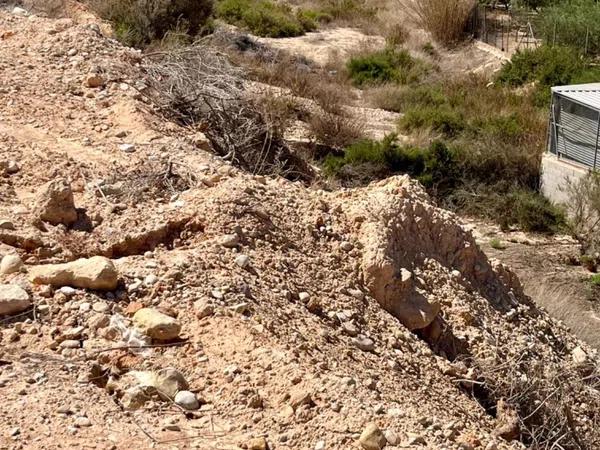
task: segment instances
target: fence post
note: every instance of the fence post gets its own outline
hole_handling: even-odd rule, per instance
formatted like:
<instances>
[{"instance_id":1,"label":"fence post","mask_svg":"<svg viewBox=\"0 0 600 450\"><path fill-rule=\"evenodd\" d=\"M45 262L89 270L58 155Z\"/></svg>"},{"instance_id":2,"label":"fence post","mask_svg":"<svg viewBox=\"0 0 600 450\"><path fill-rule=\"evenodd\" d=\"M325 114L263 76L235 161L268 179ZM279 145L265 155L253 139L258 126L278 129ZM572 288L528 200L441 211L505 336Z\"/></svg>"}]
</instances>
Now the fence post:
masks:
<instances>
[{"instance_id":1,"label":"fence post","mask_svg":"<svg viewBox=\"0 0 600 450\"><path fill-rule=\"evenodd\" d=\"M596 168L597 158L600 133L600 112L598 112L598 119L597 134L595 143L595 147L594 160L593 169L595 172Z\"/></svg>"}]
</instances>

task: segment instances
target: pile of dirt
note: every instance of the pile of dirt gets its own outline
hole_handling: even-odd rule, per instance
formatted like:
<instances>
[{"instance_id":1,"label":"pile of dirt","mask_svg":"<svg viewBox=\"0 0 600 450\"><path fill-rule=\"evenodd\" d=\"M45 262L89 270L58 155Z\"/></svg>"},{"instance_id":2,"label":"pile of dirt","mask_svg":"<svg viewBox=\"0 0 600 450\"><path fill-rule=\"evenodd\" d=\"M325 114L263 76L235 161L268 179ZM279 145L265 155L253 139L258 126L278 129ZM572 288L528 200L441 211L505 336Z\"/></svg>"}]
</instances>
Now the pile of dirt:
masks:
<instances>
[{"instance_id":1,"label":"pile of dirt","mask_svg":"<svg viewBox=\"0 0 600 450\"><path fill-rule=\"evenodd\" d=\"M248 175L208 153L201 135L157 119L137 93L144 83L138 53L104 37L94 25L22 16L0 10L0 162L6 162L0 186L0 255L10 255L0 279L0 305L13 311L0 319L0 448L133 448L310 449L365 448L508 449L554 440L598 444L596 354L532 303L509 268L487 259L455 215L435 207L421 187L406 177L394 177L362 189L326 192L280 178ZM38 206L48 206L48 181L73 190L59 193L69 199L69 218L49 223ZM553 377L551 371L570 377L551 395L538 388Z\"/></svg>"}]
</instances>

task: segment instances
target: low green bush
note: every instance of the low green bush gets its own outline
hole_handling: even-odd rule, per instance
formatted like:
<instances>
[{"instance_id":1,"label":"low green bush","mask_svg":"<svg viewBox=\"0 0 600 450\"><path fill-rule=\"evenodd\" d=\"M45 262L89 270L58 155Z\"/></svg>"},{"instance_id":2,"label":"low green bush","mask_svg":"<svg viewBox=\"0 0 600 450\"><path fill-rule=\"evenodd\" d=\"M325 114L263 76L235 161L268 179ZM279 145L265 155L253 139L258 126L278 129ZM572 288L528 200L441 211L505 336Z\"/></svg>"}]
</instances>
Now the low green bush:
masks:
<instances>
[{"instance_id":1,"label":"low green bush","mask_svg":"<svg viewBox=\"0 0 600 450\"><path fill-rule=\"evenodd\" d=\"M363 165L368 165L382 174L406 173L418 179L423 185L436 191L445 190L455 185L458 172L453 152L441 142L434 142L428 147L423 149L409 146L402 146L398 144L396 135L392 134L387 136L381 141L366 139L357 142L347 147L343 156L328 155L323 162L325 173L330 176L341 176L343 167L350 166L357 167Z\"/></svg>"},{"instance_id":2,"label":"low green bush","mask_svg":"<svg viewBox=\"0 0 600 450\"><path fill-rule=\"evenodd\" d=\"M320 2L322 5L320 11L330 16L335 20L348 21L352 22L357 19L373 18L377 12L376 8L369 6L365 0L325 0Z\"/></svg>"},{"instance_id":3,"label":"low green bush","mask_svg":"<svg viewBox=\"0 0 600 450\"><path fill-rule=\"evenodd\" d=\"M414 107L406 111L399 123L400 129L407 132L412 132L416 130L428 128L447 137L455 137L467 128L467 124L464 118L459 112L446 107L435 107L427 106L425 107Z\"/></svg>"},{"instance_id":4,"label":"low green bush","mask_svg":"<svg viewBox=\"0 0 600 450\"><path fill-rule=\"evenodd\" d=\"M388 83L392 83L407 84L419 81L428 70L427 66L421 61L411 56L407 50L396 50L392 48L387 48L383 50L353 57L348 62L346 66L349 76L353 83L358 86L373 85Z\"/></svg>"},{"instance_id":5,"label":"low green bush","mask_svg":"<svg viewBox=\"0 0 600 450\"><path fill-rule=\"evenodd\" d=\"M552 86L575 84L596 81L600 78L600 68L592 66L589 59L580 55L578 51L570 47L558 46L542 46L535 49L530 49L519 51L513 55L511 61L505 64L497 77L497 81L508 86L521 86L527 83L536 82L537 84L534 99L537 106L544 106L548 104L550 99L550 90Z\"/></svg>"},{"instance_id":6,"label":"low green bush","mask_svg":"<svg viewBox=\"0 0 600 450\"><path fill-rule=\"evenodd\" d=\"M589 278L589 282L595 287L600 287L600 274L595 274L597 275L593 275Z\"/></svg>"},{"instance_id":7,"label":"low green bush","mask_svg":"<svg viewBox=\"0 0 600 450\"><path fill-rule=\"evenodd\" d=\"M306 32L314 30L317 26L316 21L311 18L310 14L299 13L295 14L289 6L273 2L269 0L221 0L217 3L216 10L217 17L231 24L245 28L255 35L275 38L300 36Z\"/></svg>"},{"instance_id":8,"label":"low green bush","mask_svg":"<svg viewBox=\"0 0 600 450\"><path fill-rule=\"evenodd\" d=\"M162 39L169 33L192 36L198 34L205 27L209 27L213 9L213 0L156 0L152 1L140 0L87 0L88 5L102 18L111 22L117 38L126 45L137 47L143 47L154 41Z\"/></svg>"}]
</instances>

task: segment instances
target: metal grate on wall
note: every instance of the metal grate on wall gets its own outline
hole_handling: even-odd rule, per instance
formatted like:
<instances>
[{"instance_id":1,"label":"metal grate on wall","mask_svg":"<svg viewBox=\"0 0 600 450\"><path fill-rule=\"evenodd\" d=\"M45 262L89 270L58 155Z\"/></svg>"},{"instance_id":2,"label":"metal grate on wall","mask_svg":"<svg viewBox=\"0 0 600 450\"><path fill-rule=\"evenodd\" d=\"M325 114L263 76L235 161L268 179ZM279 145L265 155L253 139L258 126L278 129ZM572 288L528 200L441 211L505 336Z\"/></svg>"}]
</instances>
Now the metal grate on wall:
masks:
<instances>
[{"instance_id":1,"label":"metal grate on wall","mask_svg":"<svg viewBox=\"0 0 600 450\"><path fill-rule=\"evenodd\" d=\"M557 156L593 169L600 165L600 160L598 152L600 125L600 111L553 92L550 122L549 151Z\"/></svg>"}]
</instances>

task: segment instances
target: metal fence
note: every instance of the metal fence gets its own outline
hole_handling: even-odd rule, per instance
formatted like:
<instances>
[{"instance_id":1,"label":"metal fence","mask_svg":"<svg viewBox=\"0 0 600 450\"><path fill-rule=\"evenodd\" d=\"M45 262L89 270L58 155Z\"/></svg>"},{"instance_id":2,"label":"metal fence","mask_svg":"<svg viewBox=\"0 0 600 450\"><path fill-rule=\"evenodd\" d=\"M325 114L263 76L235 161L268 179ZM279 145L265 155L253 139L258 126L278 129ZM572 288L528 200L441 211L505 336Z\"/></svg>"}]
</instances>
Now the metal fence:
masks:
<instances>
[{"instance_id":1,"label":"metal fence","mask_svg":"<svg viewBox=\"0 0 600 450\"><path fill-rule=\"evenodd\" d=\"M473 38L481 41L500 49L504 52L511 53L519 49L526 48L534 48L540 45L540 41L536 36L535 32L537 17L535 13L515 13L511 10L507 8L482 5L478 5L473 10L467 26L467 31Z\"/></svg>"},{"instance_id":2,"label":"metal fence","mask_svg":"<svg viewBox=\"0 0 600 450\"><path fill-rule=\"evenodd\" d=\"M583 54L600 55L600 35L593 29L581 25L574 28L571 23L558 21L553 23L543 22L539 14L534 11L516 10L505 7L482 5L477 5L472 12L466 30L473 38L479 40L510 54L520 49L537 48L543 42L551 46L558 45L568 45Z\"/></svg>"}]
</instances>

